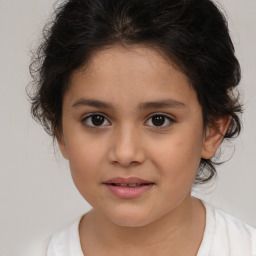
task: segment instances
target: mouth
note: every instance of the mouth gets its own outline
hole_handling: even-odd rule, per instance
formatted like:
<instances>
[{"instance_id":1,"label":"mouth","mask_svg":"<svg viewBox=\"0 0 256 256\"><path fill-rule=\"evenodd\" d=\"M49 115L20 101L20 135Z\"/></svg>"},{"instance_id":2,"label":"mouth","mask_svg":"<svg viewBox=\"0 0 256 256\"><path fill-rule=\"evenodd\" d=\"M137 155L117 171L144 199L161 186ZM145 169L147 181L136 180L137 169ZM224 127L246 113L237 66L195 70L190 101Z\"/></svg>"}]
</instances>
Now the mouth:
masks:
<instances>
[{"instance_id":1,"label":"mouth","mask_svg":"<svg viewBox=\"0 0 256 256\"><path fill-rule=\"evenodd\" d=\"M105 184L113 186L128 187L137 187L151 185L155 184L153 183L140 183L128 184L114 183L103 183Z\"/></svg>"},{"instance_id":2,"label":"mouth","mask_svg":"<svg viewBox=\"0 0 256 256\"><path fill-rule=\"evenodd\" d=\"M123 178L117 177L104 182L103 183L108 189L111 193L120 198L127 199L137 198L138 197L151 189L155 184L153 182L140 179L140 178L133 177L129 178Z\"/></svg>"}]
</instances>

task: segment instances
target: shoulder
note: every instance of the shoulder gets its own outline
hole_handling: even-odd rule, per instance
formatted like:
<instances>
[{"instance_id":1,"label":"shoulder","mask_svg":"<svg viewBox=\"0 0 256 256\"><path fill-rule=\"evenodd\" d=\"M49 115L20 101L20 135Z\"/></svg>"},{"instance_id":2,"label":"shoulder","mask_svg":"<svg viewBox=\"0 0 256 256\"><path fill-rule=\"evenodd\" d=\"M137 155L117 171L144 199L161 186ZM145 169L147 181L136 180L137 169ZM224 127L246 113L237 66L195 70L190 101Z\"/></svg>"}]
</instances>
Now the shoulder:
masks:
<instances>
[{"instance_id":1,"label":"shoulder","mask_svg":"<svg viewBox=\"0 0 256 256\"><path fill-rule=\"evenodd\" d=\"M75 222L68 226L55 233L51 238L49 243L47 252L47 256L71 256L69 255L83 256L80 244L79 231L79 225L81 217L75 221Z\"/></svg>"},{"instance_id":2,"label":"shoulder","mask_svg":"<svg viewBox=\"0 0 256 256\"><path fill-rule=\"evenodd\" d=\"M212 232L211 253L210 255L227 256L225 255L244 256L246 255L251 256L256 256L256 229L253 227L243 222L239 219L217 208L215 208L206 203L204 203L206 210L207 215L206 220L208 228L208 231Z\"/></svg>"}]
</instances>

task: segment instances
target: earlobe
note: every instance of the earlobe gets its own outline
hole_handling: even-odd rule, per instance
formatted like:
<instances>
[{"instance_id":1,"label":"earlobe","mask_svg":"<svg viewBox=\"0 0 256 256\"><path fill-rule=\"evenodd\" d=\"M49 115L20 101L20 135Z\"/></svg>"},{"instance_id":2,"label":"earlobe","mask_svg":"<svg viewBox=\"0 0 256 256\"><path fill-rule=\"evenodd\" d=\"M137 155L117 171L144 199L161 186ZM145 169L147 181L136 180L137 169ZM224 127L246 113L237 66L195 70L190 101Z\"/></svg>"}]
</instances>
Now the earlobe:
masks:
<instances>
[{"instance_id":1,"label":"earlobe","mask_svg":"<svg viewBox=\"0 0 256 256\"><path fill-rule=\"evenodd\" d=\"M63 135L62 135L58 133L56 133L56 139L57 139L60 150L64 158L68 160L68 155L65 142Z\"/></svg>"},{"instance_id":2,"label":"earlobe","mask_svg":"<svg viewBox=\"0 0 256 256\"><path fill-rule=\"evenodd\" d=\"M231 116L225 116L220 118L214 123L214 124L206 128L205 137L202 150L201 158L208 159L212 158L220 145L228 129L231 120Z\"/></svg>"}]
</instances>

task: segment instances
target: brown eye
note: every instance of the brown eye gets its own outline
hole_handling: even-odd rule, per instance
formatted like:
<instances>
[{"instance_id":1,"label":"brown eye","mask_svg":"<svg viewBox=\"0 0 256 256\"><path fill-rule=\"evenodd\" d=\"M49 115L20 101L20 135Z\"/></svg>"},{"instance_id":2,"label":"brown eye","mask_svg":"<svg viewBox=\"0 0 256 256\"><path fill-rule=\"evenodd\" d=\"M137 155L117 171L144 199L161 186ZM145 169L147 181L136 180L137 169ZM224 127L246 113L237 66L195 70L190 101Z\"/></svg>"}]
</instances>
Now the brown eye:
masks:
<instances>
[{"instance_id":1,"label":"brown eye","mask_svg":"<svg viewBox=\"0 0 256 256\"><path fill-rule=\"evenodd\" d=\"M87 126L92 127L96 127L105 126L106 124L110 124L104 116L99 114L93 114L89 115L83 118L82 122Z\"/></svg>"},{"instance_id":2,"label":"brown eye","mask_svg":"<svg viewBox=\"0 0 256 256\"><path fill-rule=\"evenodd\" d=\"M162 126L163 125L165 121L165 117L161 116L153 116L152 119L152 123L156 126Z\"/></svg>"},{"instance_id":3,"label":"brown eye","mask_svg":"<svg viewBox=\"0 0 256 256\"><path fill-rule=\"evenodd\" d=\"M160 127L158 128L164 127L162 128L170 126L174 121L173 119L168 116L159 114L155 115L154 115L149 118L147 122L148 125L151 126Z\"/></svg>"},{"instance_id":4,"label":"brown eye","mask_svg":"<svg viewBox=\"0 0 256 256\"><path fill-rule=\"evenodd\" d=\"M104 117L103 117L99 115L94 115L93 117L92 115L91 121L93 125L98 126L102 125L104 122Z\"/></svg>"}]
</instances>

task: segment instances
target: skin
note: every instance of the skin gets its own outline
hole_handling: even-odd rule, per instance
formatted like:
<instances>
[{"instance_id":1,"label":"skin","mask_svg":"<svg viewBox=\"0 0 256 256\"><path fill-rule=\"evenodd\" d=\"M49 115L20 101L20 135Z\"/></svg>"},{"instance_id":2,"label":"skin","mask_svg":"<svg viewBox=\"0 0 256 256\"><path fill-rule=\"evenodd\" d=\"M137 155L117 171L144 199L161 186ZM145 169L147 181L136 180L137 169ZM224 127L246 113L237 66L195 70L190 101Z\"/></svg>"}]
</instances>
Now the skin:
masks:
<instances>
[{"instance_id":1,"label":"skin","mask_svg":"<svg viewBox=\"0 0 256 256\"><path fill-rule=\"evenodd\" d=\"M99 255L141 255L162 255L196 255L202 239L205 226L205 209L201 202L191 196L191 188L196 175L201 158L212 158L223 138L219 133L225 134L229 124L229 118L218 118L216 126L203 128L202 110L196 95L185 74L176 69L172 62L167 60L161 54L150 48L139 46L133 46L128 49L117 45L110 48L102 50L95 54L88 65L81 68L72 75L69 89L63 98L62 134L58 136L59 146L64 157L69 161L72 176L75 184L80 193L92 206L93 210L82 218L79 229L81 244L84 254L88 256ZM150 181L155 184L150 190L133 199L121 199L113 194L101 183L113 177L136 177ZM170 99L175 103L168 107L152 106L146 109L138 108L139 104ZM92 99L113 104L112 109L84 105L84 99ZM84 116L93 113L105 116L101 125L93 127L92 119ZM151 117L157 114L166 115L162 125L156 126Z\"/></svg>"}]
</instances>

